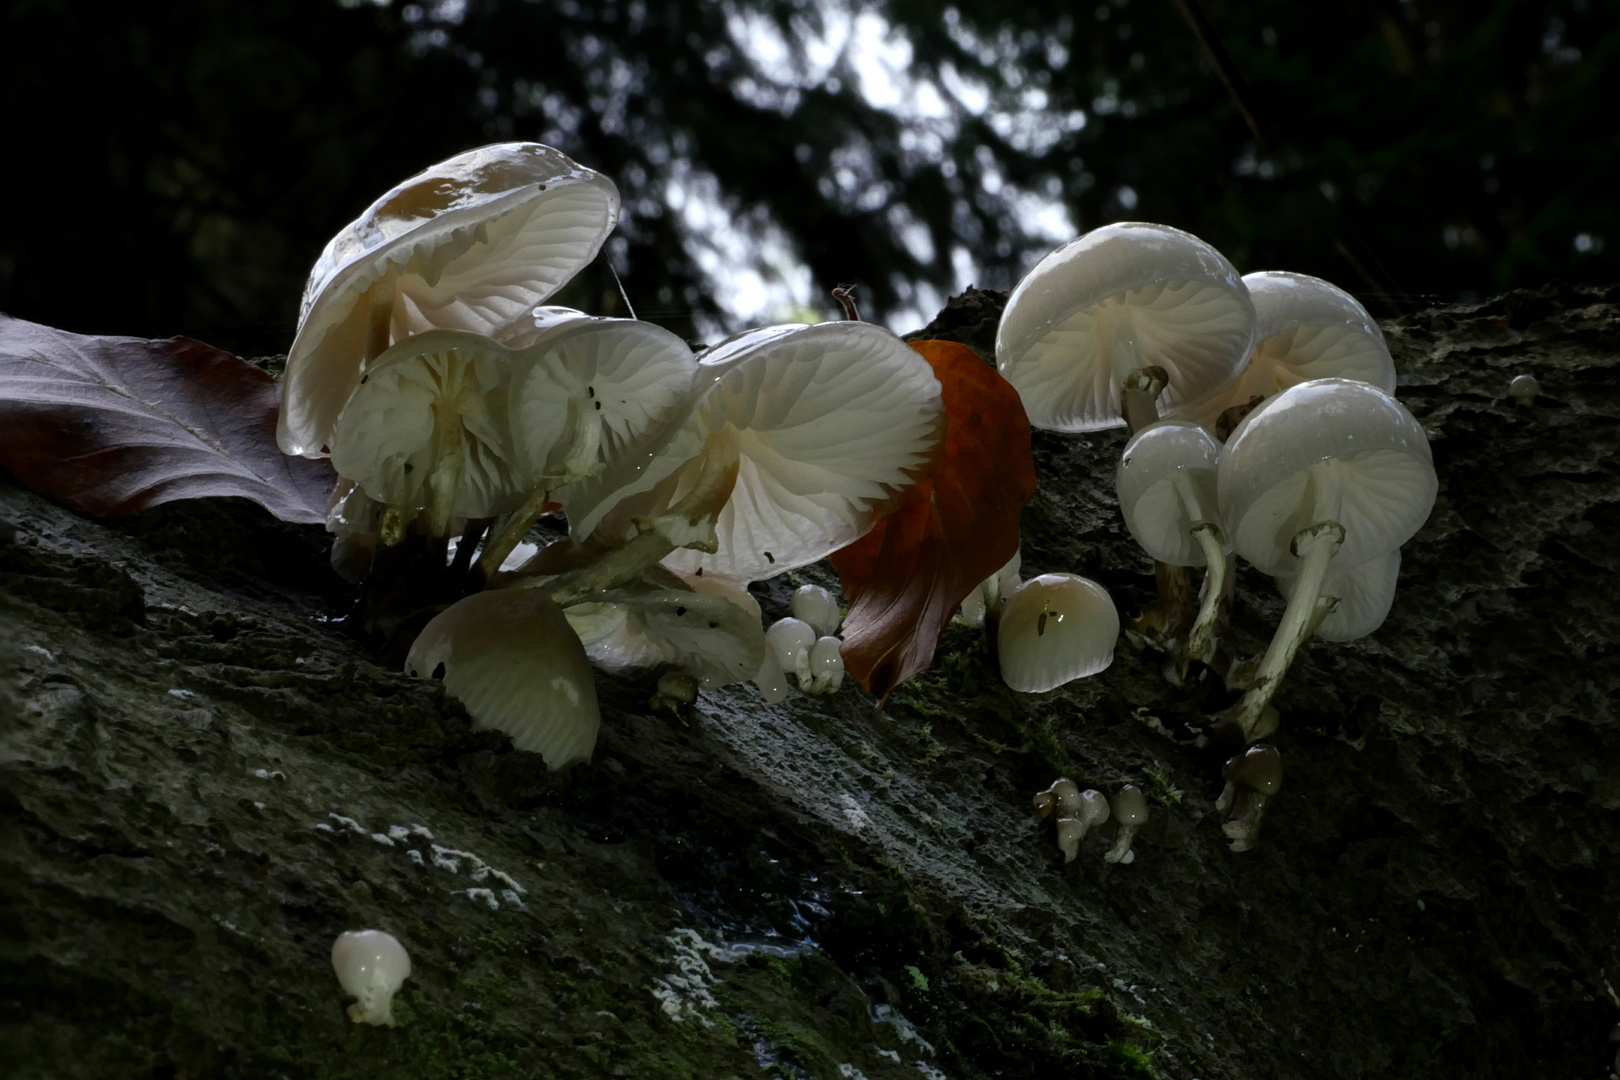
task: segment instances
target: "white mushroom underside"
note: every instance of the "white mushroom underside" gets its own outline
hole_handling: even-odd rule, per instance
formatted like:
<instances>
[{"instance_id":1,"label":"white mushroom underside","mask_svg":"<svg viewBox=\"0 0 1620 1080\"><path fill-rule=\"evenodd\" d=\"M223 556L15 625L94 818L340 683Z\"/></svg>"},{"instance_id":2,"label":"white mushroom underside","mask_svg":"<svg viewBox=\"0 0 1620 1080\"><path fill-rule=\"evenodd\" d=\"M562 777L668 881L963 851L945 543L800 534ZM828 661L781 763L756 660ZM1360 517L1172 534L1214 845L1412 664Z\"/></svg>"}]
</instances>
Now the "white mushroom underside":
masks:
<instances>
[{"instance_id":1,"label":"white mushroom underside","mask_svg":"<svg viewBox=\"0 0 1620 1080\"><path fill-rule=\"evenodd\" d=\"M607 592L602 603L571 606L565 613L571 624L580 630L590 661L610 671L673 662L697 677L706 686L726 685L751 680L759 671L767 649L758 616L723 595L672 590L624 591Z\"/></svg>"},{"instance_id":2,"label":"white mushroom underside","mask_svg":"<svg viewBox=\"0 0 1620 1080\"><path fill-rule=\"evenodd\" d=\"M435 429L450 422L458 429L450 448L461 455L460 478L450 512L457 517L485 517L511 509L525 494L505 418L508 356L502 347L470 337L453 341L435 333L416 348L408 342L380 357L342 412L332 442L334 467L340 475L355 481L371 499L404 510L420 509L426 501L428 481L441 461Z\"/></svg>"},{"instance_id":3,"label":"white mushroom underside","mask_svg":"<svg viewBox=\"0 0 1620 1080\"><path fill-rule=\"evenodd\" d=\"M462 702L477 725L510 735L517 749L542 754L549 768L559 769L589 760L595 744L600 718L593 678L584 649L560 611L539 590L511 589L474 594L456 603L429 622L410 649L405 670L416 677L431 678L442 663L445 689Z\"/></svg>"},{"instance_id":4,"label":"white mushroom underside","mask_svg":"<svg viewBox=\"0 0 1620 1080\"><path fill-rule=\"evenodd\" d=\"M1330 566L1320 591L1320 596L1337 598L1338 602L1333 611L1325 617L1315 631L1315 636L1327 641L1340 642L1355 640L1371 633L1382 624L1392 607L1401 561L1400 550L1395 550L1353 566L1340 566L1337 559ZM1292 599L1297 577L1290 575L1278 575L1275 580L1284 599Z\"/></svg>"},{"instance_id":5,"label":"white mushroom underside","mask_svg":"<svg viewBox=\"0 0 1620 1080\"><path fill-rule=\"evenodd\" d=\"M1288 551L1297 532L1321 520L1337 521L1344 528L1345 538L1334 559L1335 566L1349 567L1394 550L1408 539L1424 519L1413 514L1412 491L1428 491L1431 502L1435 483L1431 466L1402 450L1372 450L1318 463L1314 480L1311 469L1299 470L1256 497L1235 523L1229 519L1230 540L1238 553L1264 572L1275 575L1295 572L1299 560ZM1329 471L1338 473L1338 497L1334 506L1322 506L1307 489L1332 487L1323 474Z\"/></svg>"},{"instance_id":6,"label":"white mushroom underside","mask_svg":"<svg viewBox=\"0 0 1620 1080\"><path fill-rule=\"evenodd\" d=\"M1207 281L1169 281L1123 292L1057 320L1013 361L1002 366L1002 373L1018 391L1032 424L1043 429L1080 432L1123 426L1120 410L1120 380L1131 372L1116 370L1116 343L1123 335L1133 339L1140 366L1164 366L1171 375L1161 400L1161 410L1172 408L1181 400L1201 394L1228 377L1249 344L1253 315L1233 290Z\"/></svg>"},{"instance_id":7,"label":"white mushroom underside","mask_svg":"<svg viewBox=\"0 0 1620 1080\"><path fill-rule=\"evenodd\" d=\"M285 453L319 456L346 398L359 382L374 324L385 325L389 344L431 329L458 329L499 338L512 327L523 325L531 309L553 293L594 256L617 219L618 198L610 182L592 179L559 178L536 198L509 198L513 208L493 219L478 221L484 209L475 207L424 219L415 227L340 266L330 266L337 245L351 250L377 241L340 234L317 265L304 301L306 315L288 356L279 437Z\"/></svg>"},{"instance_id":8,"label":"white mushroom underside","mask_svg":"<svg viewBox=\"0 0 1620 1080\"><path fill-rule=\"evenodd\" d=\"M1269 397L1308 379L1338 377L1367 382L1393 395L1396 382L1393 362L1381 338L1357 328L1341 326L1299 326L1280 331L1257 344L1238 376L1168 410L1174 415L1212 429L1225 409L1248 402L1255 397Z\"/></svg>"}]
</instances>

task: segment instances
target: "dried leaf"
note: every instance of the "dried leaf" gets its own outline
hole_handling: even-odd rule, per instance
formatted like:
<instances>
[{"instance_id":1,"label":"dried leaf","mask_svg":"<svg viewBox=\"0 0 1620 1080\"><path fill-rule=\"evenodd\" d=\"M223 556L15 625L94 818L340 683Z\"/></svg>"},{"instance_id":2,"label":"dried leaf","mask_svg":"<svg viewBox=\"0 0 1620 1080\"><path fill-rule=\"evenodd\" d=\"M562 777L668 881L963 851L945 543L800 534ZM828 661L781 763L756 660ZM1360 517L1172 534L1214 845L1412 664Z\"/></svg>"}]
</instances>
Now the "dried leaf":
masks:
<instances>
[{"instance_id":1,"label":"dried leaf","mask_svg":"<svg viewBox=\"0 0 1620 1080\"><path fill-rule=\"evenodd\" d=\"M326 462L288 458L279 452L274 434L280 392L270 375L233 355L184 337L165 340L83 336L0 315L0 463L28 487L79 512L117 516L178 499L232 496L253 500L284 521L322 523L334 475Z\"/></svg>"},{"instance_id":2,"label":"dried leaf","mask_svg":"<svg viewBox=\"0 0 1620 1080\"><path fill-rule=\"evenodd\" d=\"M1030 426L1017 392L970 347L948 341L919 341L911 345L930 362L942 385L946 420L944 443L928 472L904 494L898 506L861 539L831 556L850 606L843 630L845 668L871 693L885 699L894 688L929 665L939 639L958 606L973 588L1002 567L1018 549L1020 511L1035 489Z\"/></svg>"}]
</instances>

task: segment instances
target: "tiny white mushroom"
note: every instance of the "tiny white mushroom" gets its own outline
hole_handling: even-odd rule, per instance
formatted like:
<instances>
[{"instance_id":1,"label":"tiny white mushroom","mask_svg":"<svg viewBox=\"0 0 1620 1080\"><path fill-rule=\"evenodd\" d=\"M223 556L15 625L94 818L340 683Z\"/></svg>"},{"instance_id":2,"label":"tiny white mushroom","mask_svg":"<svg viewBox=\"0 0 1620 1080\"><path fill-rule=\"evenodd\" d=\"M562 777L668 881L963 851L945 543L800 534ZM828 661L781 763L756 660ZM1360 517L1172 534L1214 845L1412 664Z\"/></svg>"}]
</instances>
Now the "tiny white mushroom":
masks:
<instances>
[{"instance_id":1,"label":"tiny white mushroom","mask_svg":"<svg viewBox=\"0 0 1620 1080\"><path fill-rule=\"evenodd\" d=\"M518 749L542 754L548 767L557 770L588 761L594 749L600 718L593 675L584 648L561 611L544 593L533 589L505 589L478 593L460 600L429 621L407 655L406 672L422 678L443 677L446 689L465 705L476 725L506 733Z\"/></svg>"},{"instance_id":2,"label":"tiny white mushroom","mask_svg":"<svg viewBox=\"0 0 1620 1080\"><path fill-rule=\"evenodd\" d=\"M358 1000L347 1008L348 1016L356 1023L393 1026L392 999L412 972L410 957L398 940L386 932L375 930L342 932L334 943L331 952L331 963L343 990Z\"/></svg>"},{"instance_id":3,"label":"tiny white mushroom","mask_svg":"<svg viewBox=\"0 0 1620 1080\"><path fill-rule=\"evenodd\" d=\"M1149 818L1149 809L1144 794L1134 785L1125 784L1112 802L1112 815L1119 823L1119 829L1113 846L1103 857L1106 862L1114 863L1134 861L1131 849L1134 837Z\"/></svg>"},{"instance_id":4,"label":"tiny white mushroom","mask_svg":"<svg viewBox=\"0 0 1620 1080\"><path fill-rule=\"evenodd\" d=\"M818 636L835 635L841 619L838 602L828 590L818 585L806 584L796 590L790 600L790 609L793 615L811 626Z\"/></svg>"},{"instance_id":5,"label":"tiny white mushroom","mask_svg":"<svg viewBox=\"0 0 1620 1080\"><path fill-rule=\"evenodd\" d=\"M801 688L812 694L823 695L832 694L840 688L845 672L845 668L841 654L841 640L833 636L822 636L816 640L808 655L811 678L808 689L801 684Z\"/></svg>"},{"instance_id":6,"label":"tiny white mushroom","mask_svg":"<svg viewBox=\"0 0 1620 1080\"><path fill-rule=\"evenodd\" d=\"M1249 353L1256 317L1245 286L1230 262L1203 240L1168 226L1128 221L1097 228L1049 254L1018 284L1008 301L996 338L997 367L1019 392L1032 425L1049 430L1084 432L1129 424L1134 431L1152 420L1157 391L1142 377L1158 368L1166 407L1197 396L1231 376Z\"/></svg>"},{"instance_id":7,"label":"tiny white mushroom","mask_svg":"<svg viewBox=\"0 0 1620 1080\"><path fill-rule=\"evenodd\" d=\"M1073 816L1081 807L1079 787L1067 777L1059 777L1049 788L1036 794L1033 799L1035 815L1040 820L1056 814L1060 816Z\"/></svg>"},{"instance_id":8,"label":"tiny white mushroom","mask_svg":"<svg viewBox=\"0 0 1620 1080\"><path fill-rule=\"evenodd\" d=\"M1089 789L1078 794L1078 806L1071 816L1060 816L1056 822L1057 843L1065 858L1065 863L1073 862L1078 856L1081 844L1091 828L1106 823L1110 816L1110 809L1107 799L1100 791Z\"/></svg>"},{"instance_id":9,"label":"tiny white mushroom","mask_svg":"<svg viewBox=\"0 0 1620 1080\"><path fill-rule=\"evenodd\" d=\"M1526 374L1521 374L1514 377L1510 382L1508 388L1508 393L1514 400L1517 405L1524 407L1530 407L1534 405L1536 399L1541 392L1541 387L1538 380L1534 376Z\"/></svg>"},{"instance_id":10,"label":"tiny white mushroom","mask_svg":"<svg viewBox=\"0 0 1620 1080\"><path fill-rule=\"evenodd\" d=\"M1022 584L1020 548L1003 567L980 584L961 603L961 616L964 622L977 629L997 623L1007 598Z\"/></svg>"},{"instance_id":11,"label":"tiny white mushroom","mask_svg":"<svg viewBox=\"0 0 1620 1080\"><path fill-rule=\"evenodd\" d=\"M788 617L778 621L765 631L766 639L783 671L794 675L802 690L811 682L811 652L817 641L816 632L809 624L800 619Z\"/></svg>"},{"instance_id":12,"label":"tiny white mushroom","mask_svg":"<svg viewBox=\"0 0 1620 1080\"><path fill-rule=\"evenodd\" d=\"M1003 610L997 644L1001 674L1008 687L1023 692L1045 692L1069 681L1101 672L1111 664L1120 629L1117 609L1108 594L1098 583L1073 574L1043 574L1024 583L1014 592Z\"/></svg>"}]
</instances>

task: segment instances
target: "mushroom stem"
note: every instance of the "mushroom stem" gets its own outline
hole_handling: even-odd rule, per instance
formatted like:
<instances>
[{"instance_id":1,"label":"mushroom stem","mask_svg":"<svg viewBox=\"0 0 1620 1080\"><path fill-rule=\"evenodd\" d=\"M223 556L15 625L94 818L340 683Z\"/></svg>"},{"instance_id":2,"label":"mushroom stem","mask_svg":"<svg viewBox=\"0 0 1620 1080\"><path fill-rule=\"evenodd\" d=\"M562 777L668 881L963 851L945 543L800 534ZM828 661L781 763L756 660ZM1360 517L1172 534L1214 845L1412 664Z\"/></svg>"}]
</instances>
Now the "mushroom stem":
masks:
<instances>
[{"instance_id":1,"label":"mushroom stem","mask_svg":"<svg viewBox=\"0 0 1620 1080\"><path fill-rule=\"evenodd\" d=\"M1204 552L1207 564L1199 611L1188 638L1187 655L1214 667L1212 645L1213 633L1226 592L1225 584L1229 572L1227 551L1219 526L1206 521L1193 526L1192 533Z\"/></svg>"},{"instance_id":2,"label":"mushroom stem","mask_svg":"<svg viewBox=\"0 0 1620 1080\"><path fill-rule=\"evenodd\" d=\"M636 579L680 546L713 552L717 543L713 522L729 498L739 471L739 456L735 430L728 428L710 436L704 449L701 467L690 491L665 513L644 523L644 530L622 546L610 550L591 564L541 584L560 607L566 608Z\"/></svg>"},{"instance_id":3,"label":"mushroom stem","mask_svg":"<svg viewBox=\"0 0 1620 1080\"><path fill-rule=\"evenodd\" d=\"M536 520L545 512L549 504L550 488L539 488L534 491L522 506L512 513L505 521L500 530L486 546L478 562L478 573L482 581L490 581L505 560L522 540Z\"/></svg>"},{"instance_id":4,"label":"mushroom stem","mask_svg":"<svg viewBox=\"0 0 1620 1080\"><path fill-rule=\"evenodd\" d=\"M1167 385L1168 375L1165 368L1158 366L1147 366L1131 371L1121 382L1121 409L1127 424L1128 433L1133 435L1149 424L1158 420L1157 399ZM1130 344L1132 352L1136 352L1134 340Z\"/></svg>"},{"instance_id":5,"label":"mushroom stem","mask_svg":"<svg viewBox=\"0 0 1620 1080\"><path fill-rule=\"evenodd\" d=\"M1276 632L1256 672L1254 683L1226 718L1241 728L1246 742L1251 742L1265 734L1260 727L1265 710L1298 650L1313 629L1319 595L1329 566L1344 538L1343 526L1333 521L1320 521L1299 531L1292 542L1294 553L1302 563L1295 590Z\"/></svg>"},{"instance_id":6,"label":"mushroom stem","mask_svg":"<svg viewBox=\"0 0 1620 1080\"><path fill-rule=\"evenodd\" d=\"M425 487L426 502L424 513L427 534L435 537L447 535L455 495L465 463L465 456L462 450L463 423L459 405L452 401L435 403L435 439L433 471Z\"/></svg>"}]
</instances>

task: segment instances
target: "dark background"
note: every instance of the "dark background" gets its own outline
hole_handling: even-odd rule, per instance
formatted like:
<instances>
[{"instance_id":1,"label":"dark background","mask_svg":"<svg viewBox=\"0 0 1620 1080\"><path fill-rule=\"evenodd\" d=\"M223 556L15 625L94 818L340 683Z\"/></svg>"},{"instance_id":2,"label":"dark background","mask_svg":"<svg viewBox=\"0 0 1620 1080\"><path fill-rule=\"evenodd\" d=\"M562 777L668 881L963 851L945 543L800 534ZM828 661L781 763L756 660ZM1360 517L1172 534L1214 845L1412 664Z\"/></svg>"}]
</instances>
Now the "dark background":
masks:
<instances>
[{"instance_id":1,"label":"dark background","mask_svg":"<svg viewBox=\"0 0 1620 1080\"><path fill-rule=\"evenodd\" d=\"M836 43L852 12L834 3L690 0L475 0L439 3L194 0L101 7L54 0L11 0L0 17L0 76L5 112L0 208L0 311L84 332L195 336L250 355L287 348L305 273L326 239L387 187L431 162L491 139L544 139L614 178L625 196L625 226L609 250L640 313L693 335L692 313L725 310L692 254L702 235L669 209L670 179L711 172L733 217L756 230L774 222L812 273L817 303L835 283L857 283L869 315L923 310L965 282L950 253L967 253L977 284L1004 288L1056 240L1035 225L1031 200L1061 201L1079 231L1119 218L1164 221L1203 235L1246 271L1288 267L1337 280L1383 315L1550 281L1614 281L1620 244L1616 215L1620 5L1616 0L1370 0L1323 2L965 0L954 7L900 0L869 6L909 78L971 89L932 115L869 103L853 47L821 63L792 44L821 34ZM601 259L562 300L613 314L617 296ZM760 62L738 46L749 17L781 28L787 55Z\"/></svg>"}]
</instances>

